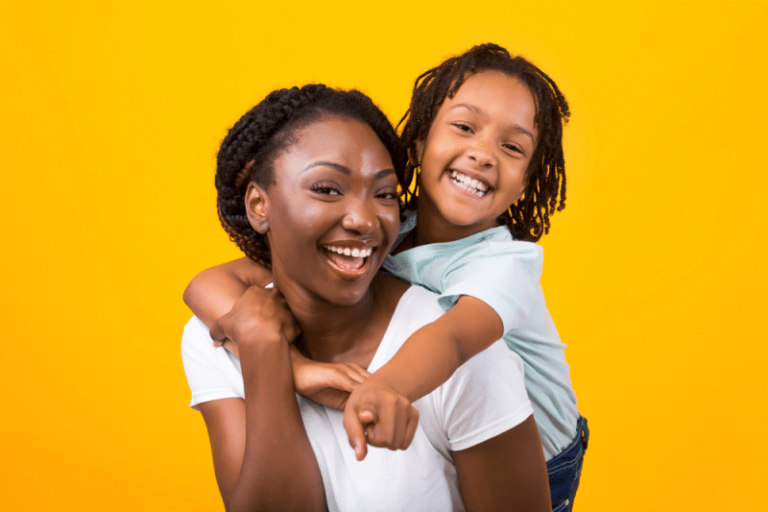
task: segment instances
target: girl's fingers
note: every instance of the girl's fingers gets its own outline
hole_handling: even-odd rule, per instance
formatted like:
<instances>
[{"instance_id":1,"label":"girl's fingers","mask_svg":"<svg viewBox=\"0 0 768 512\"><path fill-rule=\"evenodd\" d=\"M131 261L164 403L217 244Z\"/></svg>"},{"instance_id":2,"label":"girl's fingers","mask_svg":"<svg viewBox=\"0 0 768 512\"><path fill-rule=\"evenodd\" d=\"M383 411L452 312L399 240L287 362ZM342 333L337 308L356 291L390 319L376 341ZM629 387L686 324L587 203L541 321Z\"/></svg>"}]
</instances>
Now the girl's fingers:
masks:
<instances>
[{"instance_id":1,"label":"girl's fingers","mask_svg":"<svg viewBox=\"0 0 768 512\"><path fill-rule=\"evenodd\" d=\"M350 408L345 408L343 419L343 425L347 433L350 446L354 449L356 458L359 461L363 460L367 453L367 441L365 433L366 427L358 418L358 412Z\"/></svg>"},{"instance_id":2,"label":"girl's fingers","mask_svg":"<svg viewBox=\"0 0 768 512\"><path fill-rule=\"evenodd\" d=\"M410 407L406 429L406 434L404 442L402 449L407 449L413 441L418 426L419 416L419 411L411 404Z\"/></svg>"}]
</instances>

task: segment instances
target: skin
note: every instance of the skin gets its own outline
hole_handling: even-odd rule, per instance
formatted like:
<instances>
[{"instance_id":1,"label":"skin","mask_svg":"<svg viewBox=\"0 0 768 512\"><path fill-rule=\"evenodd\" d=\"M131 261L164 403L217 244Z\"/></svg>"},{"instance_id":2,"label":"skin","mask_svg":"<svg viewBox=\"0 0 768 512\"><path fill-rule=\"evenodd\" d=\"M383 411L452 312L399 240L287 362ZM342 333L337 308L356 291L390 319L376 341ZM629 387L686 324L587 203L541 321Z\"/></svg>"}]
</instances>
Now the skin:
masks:
<instances>
[{"instance_id":1,"label":"skin","mask_svg":"<svg viewBox=\"0 0 768 512\"><path fill-rule=\"evenodd\" d=\"M535 125L536 103L527 86L517 79L496 71L478 73L467 78L453 98L447 98L439 108L426 140L417 142L418 160L421 164L417 227L397 250L402 250L417 245L457 240L496 226L498 216L519 199L525 189L527 169L539 136ZM459 366L503 336L503 321L491 307L474 297L463 296L445 315L413 334L390 361L353 391L345 407L345 426L352 446L366 443L365 431L379 418L382 405L405 397L412 402L432 391L449 378ZM450 179L455 171L482 183L488 191L481 198ZM535 285L533 283L514 283L518 287Z\"/></svg>"},{"instance_id":2,"label":"skin","mask_svg":"<svg viewBox=\"0 0 768 512\"><path fill-rule=\"evenodd\" d=\"M521 197L526 183L526 172L537 143L538 133L535 124L536 102L528 87L517 79L495 71L478 73L467 78L453 98L446 98L438 111L425 141L417 144L417 158L421 165L421 190L418 206L418 222L415 232L414 245L452 241L498 226L496 218ZM486 183L491 190L481 198L467 192L454 184L450 177L454 170Z\"/></svg>"},{"instance_id":3,"label":"skin","mask_svg":"<svg viewBox=\"0 0 768 512\"><path fill-rule=\"evenodd\" d=\"M398 251L429 243L450 242L497 226L497 217L518 200L525 189L526 172L538 140L538 131L535 125L536 104L533 95L519 79L491 70L468 76L453 98L447 98L439 108L426 140L417 142L415 159L421 163L418 227L398 246ZM340 368L332 374L334 368L317 366L295 354L296 388L306 395L303 376L308 375L335 400L321 403L331 406L345 404L344 424L351 444L362 461L378 424L388 421L386 412L404 399L411 402L429 393L449 378L458 367L502 336L503 326L501 319L493 309L478 299L464 295L444 316L413 334L390 362L369 379L359 368ZM215 320L227 306L232 304L259 275L258 270L250 277L254 264L246 259L230 263L231 267L216 267L195 278L185 293L185 299L195 313ZM488 192L480 197L457 185L451 178L454 171L483 183ZM398 447L380 441L372 445L393 449ZM217 289L211 300L205 296L209 289ZM516 286L529 286L533 283L516 283Z\"/></svg>"},{"instance_id":4,"label":"skin","mask_svg":"<svg viewBox=\"0 0 768 512\"><path fill-rule=\"evenodd\" d=\"M329 118L297 132L297 143L275 160L276 182L265 190L254 184L247 189L246 206L250 222L257 231L268 235L273 256L273 279L278 292L253 285L217 323L221 333L238 344L246 389L246 400L219 400L200 407L208 427L217 479L228 510L273 509L324 509L318 468L309 461L310 449L293 393L289 341L301 329L300 350L311 359L327 363L352 363L366 368L375 353L398 302L409 285L376 272L396 237L399 224L398 204L389 190L396 186L387 152L367 125L348 119ZM453 454L466 510L549 510L549 496L544 459L534 421L531 416L520 425L488 441ZM381 404L381 416L369 429L370 444L403 448L413 439L419 412L404 398ZM343 265L326 248L340 245L375 248L359 271ZM291 508L278 501L292 499Z\"/></svg>"},{"instance_id":5,"label":"skin","mask_svg":"<svg viewBox=\"0 0 768 512\"><path fill-rule=\"evenodd\" d=\"M210 438L217 479L227 510L324 510L325 502L319 471L298 410L292 381L289 343L301 329L303 352L319 361L353 363L364 367L370 362L402 292L408 287L404 283L378 275L378 268L391 247L399 228L399 209L396 197L397 182L388 153L371 129L360 122L332 118L296 132L298 142L275 159L276 181L266 189L251 183L246 194L246 209L251 226L268 236L274 259L272 278L278 291L252 287L218 323L223 333L237 345L243 369L246 400L225 399L200 405ZM350 271L335 264L325 249L326 245L369 246L373 251L361 270ZM407 417L413 407L405 402L402 413Z\"/></svg>"},{"instance_id":6,"label":"skin","mask_svg":"<svg viewBox=\"0 0 768 512\"><path fill-rule=\"evenodd\" d=\"M214 345L221 346L239 358L239 346L226 336L217 321L232 309L237 299L245 294L250 286L263 288L272 282L272 273L246 257L200 272L190 283L183 294L184 301L211 330L211 337L218 342ZM371 375L355 363L331 364L312 361L299 352L293 343L290 347L294 384L295 390L308 398L329 407L343 409L351 391ZM298 327L291 341L299 332ZM251 324L253 319L244 319Z\"/></svg>"}]
</instances>

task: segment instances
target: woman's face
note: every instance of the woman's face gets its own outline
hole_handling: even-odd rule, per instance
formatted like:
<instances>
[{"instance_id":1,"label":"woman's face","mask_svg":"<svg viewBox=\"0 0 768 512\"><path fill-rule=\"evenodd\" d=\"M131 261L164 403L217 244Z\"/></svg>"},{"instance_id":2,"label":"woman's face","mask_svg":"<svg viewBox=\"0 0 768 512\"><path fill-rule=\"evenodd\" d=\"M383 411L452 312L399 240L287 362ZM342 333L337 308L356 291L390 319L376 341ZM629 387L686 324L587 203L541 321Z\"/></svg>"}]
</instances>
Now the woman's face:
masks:
<instances>
[{"instance_id":1,"label":"woman's face","mask_svg":"<svg viewBox=\"0 0 768 512\"><path fill-rule=\"evenodd\" d=\"M392 245L399 231L399 210L396 175L388 152L375 133L366 123L346 118L329 117L294 132L295 142L274 160L274 182L266 191L253 184L247 189L246 206L252 223L257 230L268 235L271 250L274 281L284 294L289 287L306 295L337 305L355 305L364 295Z\"/></svg>"}]
</instances>

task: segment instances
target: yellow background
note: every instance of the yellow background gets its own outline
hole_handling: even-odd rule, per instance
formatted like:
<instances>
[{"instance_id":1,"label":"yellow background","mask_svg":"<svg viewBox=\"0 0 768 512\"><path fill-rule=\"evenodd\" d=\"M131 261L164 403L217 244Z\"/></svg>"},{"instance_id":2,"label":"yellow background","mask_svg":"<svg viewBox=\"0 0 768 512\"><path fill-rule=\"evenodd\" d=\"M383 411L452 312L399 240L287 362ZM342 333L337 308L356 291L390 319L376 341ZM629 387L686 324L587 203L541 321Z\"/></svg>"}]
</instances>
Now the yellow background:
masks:
<instances>
[{"instance_id":1,"label":"yellow background","mask_svg":"<svg viewBox=\"0 0 768 512\"><path fill-rule=\"evenodd\" d=\"M531 59L554 78L568 97L574 114L565 135L568 170L568 208L554 217L553 233L545 238L544 286L550 308L565 343L580 407L593 429L577 505L580 511L730 510L763 508L766 473L765 349L766 228L766 64L768 4L748 2L673 2L547 3L535 8L532 2L386 2L371 8L356 2L272 2L265 8L254 2L133 2L112 6L104 2L28 0L0 6L0 163L1 264L3 353L0 386L3 392L0 438L0 508L4 510L221 511L202 418L188 408L189 394L179 355L180 330L190 314L181 301L182 288L197 271L240 255L217 224L213 179L215 152L229 125L273 88L315 81L365 90L396 120L405 110L414 78L445 57L489 40Z\"/></svg>"}]
</instances>

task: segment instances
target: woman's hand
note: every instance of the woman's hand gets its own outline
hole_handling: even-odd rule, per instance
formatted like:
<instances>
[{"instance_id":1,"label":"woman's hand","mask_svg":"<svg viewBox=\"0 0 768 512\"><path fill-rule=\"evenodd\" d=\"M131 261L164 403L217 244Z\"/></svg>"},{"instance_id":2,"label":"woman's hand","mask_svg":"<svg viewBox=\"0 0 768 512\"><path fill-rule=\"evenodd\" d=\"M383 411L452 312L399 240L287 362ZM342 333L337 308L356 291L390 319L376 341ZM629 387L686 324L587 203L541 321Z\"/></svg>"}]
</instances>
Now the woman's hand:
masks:
<instances>
[{"instance_id":1,"label":"woman's hand","mask_svg":"<svg viewBox=\"0 0 768 512\"><path fill-rule=\"evenodd\" d=\"M210 332L211 338L238 356L239 350L243 345L255 342L282 341L290 343L299 335L300 330L284 298L277 289L273 288L268 289L257 286L251 286L235 303L231 310L218 319Z\"/></svg>"},{"instance_id":2,"label":"woman's hand","mask_svg":"<svg viewBox=\"0 0 768 512\"><path fill-rule=\"evenodd\" d=\"M358 365L353 363L321 363L313 361L303 356L295 346L291 346L291 355L295 389L300 394L324 406L339 409L343 409L351 392L369 377L369 373Z\"/></svg>"},{"instance_id":3,"label":"woman's hand","mask_svg":"<svg viewBox=\"0 0 768 512\"><path fill-rule=\"evenodd\" d=\"M367 453L367 445L395 450L399 449L406 450L412 441L418 425L419 411L402 395L380 380L374 375L356 388L351 394L345 406L343 421L350 445L355 451L357 460L363 460Z\"/></svg>"}]
</instances>

